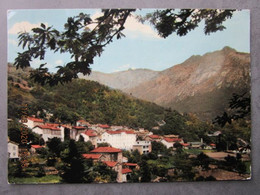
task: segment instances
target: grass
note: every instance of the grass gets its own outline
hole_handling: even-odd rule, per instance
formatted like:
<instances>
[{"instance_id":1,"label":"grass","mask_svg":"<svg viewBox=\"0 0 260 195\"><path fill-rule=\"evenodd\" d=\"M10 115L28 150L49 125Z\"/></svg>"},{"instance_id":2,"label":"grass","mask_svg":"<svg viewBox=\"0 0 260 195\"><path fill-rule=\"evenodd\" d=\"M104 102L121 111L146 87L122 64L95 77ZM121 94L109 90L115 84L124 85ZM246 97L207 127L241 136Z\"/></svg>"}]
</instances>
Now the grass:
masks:
<instances>
[{"instance_id":1,"label":"grass","mask_svg":"<svg viewBox=\"0 0 260 195\"><path fill-rule=\"evenodd\" d=\"M8 182L12 184L35 184L42 183L40 184L55 183L60 183L61 181L61 177L57 175L47 175L43 177L24 177L20 178L16 177L10 177L8 178Z\"/></svg>"},{"instance_id":2,"label":"grass","mask_svg":"<svg viewBox=\"0 0 260 195\"><path fill-rule=\"evenodd\" d=\"M174 162L174 157L169 157L169 158L168 160L164 159L150 160L149 160L146 162L150 165L154 165L160 167L162 167L168 169L173 167L172 162Z\"/></svg>"},{"instance_id":3,"label":"grass","mask_svg":"<svg viewBox=\"0 0 260 195\"><path fill-rule=\"evenodd\" d=\"M214 150L199 149L194 149L196 148L192 149L185 149L184 151L189 154L199 155L201 152L205 153L214 152Z\"/></svg>"}]
</instances>

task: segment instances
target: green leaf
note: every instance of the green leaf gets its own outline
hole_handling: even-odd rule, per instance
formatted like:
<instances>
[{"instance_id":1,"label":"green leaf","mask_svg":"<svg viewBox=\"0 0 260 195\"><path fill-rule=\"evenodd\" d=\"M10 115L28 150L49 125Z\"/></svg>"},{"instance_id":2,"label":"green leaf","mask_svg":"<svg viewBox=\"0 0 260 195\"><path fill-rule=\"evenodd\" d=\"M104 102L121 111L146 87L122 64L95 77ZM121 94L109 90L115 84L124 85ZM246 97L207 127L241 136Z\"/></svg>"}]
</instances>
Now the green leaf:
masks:
<instances>
[{"instance_id":1,"label":"green leaf","mask_svg":"<svg viewBox=\"0 0 260 195\"><path fill-rule=\"evenodd\" d=\"M46 28L45 24L41 23L41 27L45 29Z\"/></svg>"}]
</instances>

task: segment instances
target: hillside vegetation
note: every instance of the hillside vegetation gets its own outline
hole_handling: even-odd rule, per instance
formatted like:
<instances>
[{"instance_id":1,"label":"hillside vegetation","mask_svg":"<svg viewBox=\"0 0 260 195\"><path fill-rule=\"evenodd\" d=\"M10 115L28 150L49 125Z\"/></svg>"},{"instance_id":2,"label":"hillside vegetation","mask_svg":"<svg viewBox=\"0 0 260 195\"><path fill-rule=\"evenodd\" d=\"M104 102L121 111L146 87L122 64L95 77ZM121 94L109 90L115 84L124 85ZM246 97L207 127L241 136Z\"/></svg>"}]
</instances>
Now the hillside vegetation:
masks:
<instances>
[{"instance_id":1,"label":"hillside vegetation","mask_svg":"<svg viewBox=\"0 0 260 195\"><path fill-rule=\"evenodd\" d=\"M45 86L41 86L33 83L29 76L29 69L22 71L14 71L15 67L10 64L8 66L9 73L8 76L8 118L20 118L20 109L23 103L28 103L29 115L35 115L51 122L70 123L74 125L77 120L84 119L94 124L99 123L113 125L123 125L135 128L144 128L150 130L154 127L158 126L158 122L163 120L167 123L158 130L153 130L153 133L162 135L169 134L177 134L184 138L185 141L199 141L202 137L206 143L214 142L206 134L219 130L229 133L225 139L231 137L241 137L250 142L250 121L243 120L237 123L233 123L229 128L221 128L209 122L201 121L195 114L189 113L180 114L178 111L156 105L156 104L127 95L118 90L114 90L95 81L89 81L82 79L76 79L66 84L53 87ZM237 141L234 138L232 142Z\"/></svg>"},{"instance_id":2,"label":"hillside vegetation","mask_svg":"<svg viewBox=\"0 0 260 195\"><path fill-rule=\"evenodd\" d=\"M41 117L46 117L47 114L52 114L49 120L59 122L57 121L72 123L81 118L83 118L92 123L101 123L119 125L126 125L132 127L139 127L150 128L158 124L155 122L163 119L164 109L156 104L141 100L135 98L124 94L117 90L113 90L105 86L93 81L89 81L81 79L76 79L69 83L53 87L36 85L29 78L29 74L28 70L14 73L12 65L9 65L8 98L8 118L18 118L19 114L18 110L23 103L27 103L29 107L29 114L37 114Z\"/></svg>"}]
</instances>

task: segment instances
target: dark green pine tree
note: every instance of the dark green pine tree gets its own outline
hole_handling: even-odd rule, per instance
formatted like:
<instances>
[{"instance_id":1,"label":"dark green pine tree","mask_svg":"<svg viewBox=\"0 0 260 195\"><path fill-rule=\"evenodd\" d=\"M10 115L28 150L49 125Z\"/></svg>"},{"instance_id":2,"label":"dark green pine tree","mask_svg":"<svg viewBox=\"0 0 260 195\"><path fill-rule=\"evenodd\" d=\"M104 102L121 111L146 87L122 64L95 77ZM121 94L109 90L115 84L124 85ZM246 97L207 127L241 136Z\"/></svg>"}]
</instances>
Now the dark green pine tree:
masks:
<instances>
[{"instance_id":1,"label":"dark green pine tree","mask_svg":"<svg viewBox=\"0 0 260 195\"><path fill-rule=\"evenodd\" d=\"M140 170L141 182L150 182L151 180L151 171L148 164L145 160L142 160L140 164Z\"/></svg>"},{"instance_id":2,"label":"dark green pine tree","mask_svg":"<svg viewBox=\"0 0 260 195\"><path fill-rule=\"evenodd\" d=\"M80 153L74 140L70 140L68 146L68 148L63 151L61 155L62 164L63 165L59 167L60 176L62 177L62 181L66 183L84 183L89 182L87 177L87 173L85 171L86 169L84 164L84 160Z\"/></svg>"}]
</instances>

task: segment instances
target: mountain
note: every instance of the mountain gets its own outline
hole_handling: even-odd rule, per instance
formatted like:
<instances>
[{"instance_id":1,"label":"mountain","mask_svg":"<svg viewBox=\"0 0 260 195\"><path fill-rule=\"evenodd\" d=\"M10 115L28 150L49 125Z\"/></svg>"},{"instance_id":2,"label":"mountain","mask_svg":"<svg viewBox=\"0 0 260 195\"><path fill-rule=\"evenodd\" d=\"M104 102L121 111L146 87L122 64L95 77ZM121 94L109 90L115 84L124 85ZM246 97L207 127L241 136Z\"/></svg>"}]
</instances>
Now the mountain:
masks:
<instances>
[{"instance_id":1,"label":"mountain","mask_svg":"<svg viewBox=\"0 0 260 195\"><path fill-rule=\"evenodd\" d=\"M84 79L96 81L100 83L108 86L115 89L119 89L124 90L126 89L135 87L147 81L151 80L155 78L159 72L157 71L150 70L146 69L138 69L132 70L134 69L128 69L130 70L111 73L103 73L95 71L94 71L88 76L84 76L81 74L79 74L79 78L84 78Z\"/></svg>"},{"instance_id":2,"label":"mountain","mask_svg":"<svg viewBox=\"0 0 260 195\"><path fill-rule=\"evenodd\" d=\"M80 77L87 79L96 81L113 88L122 90L124 92L133 95L134 97L153 102L164 107L170 107L181 112L192 112L204 119L210 119L214 118L228 107L228 102L233 93L241 93L250 91L250 54L239 52L229 47L225 47L221 50L209 53L202 56L192 56L181 64L175 65L163 71L154 71L146 69L140 69L124 71L109 74L97 72L93 72L89 77Z\"/></svg>"},{"instance_id":3,"label":"mountain","mask_svg":"<svg viewBox=\"0 0 260 195\"><path fill-rule=\"evenodd\" d=\"M138 98L150 101L165 107L170 107L181 112L190 112L197 113L201 118L208 119L212 119L218 114L222 113L228 106L228 100L232 97L232 93L237 93L239 94L250 91L250 55L247 53L242 53L228 47L226 47L221 50L206 54L202 56L192 56L183 63L176 65L157 74L156 78L124 91Z\"/></svg>"}]
</instances>

